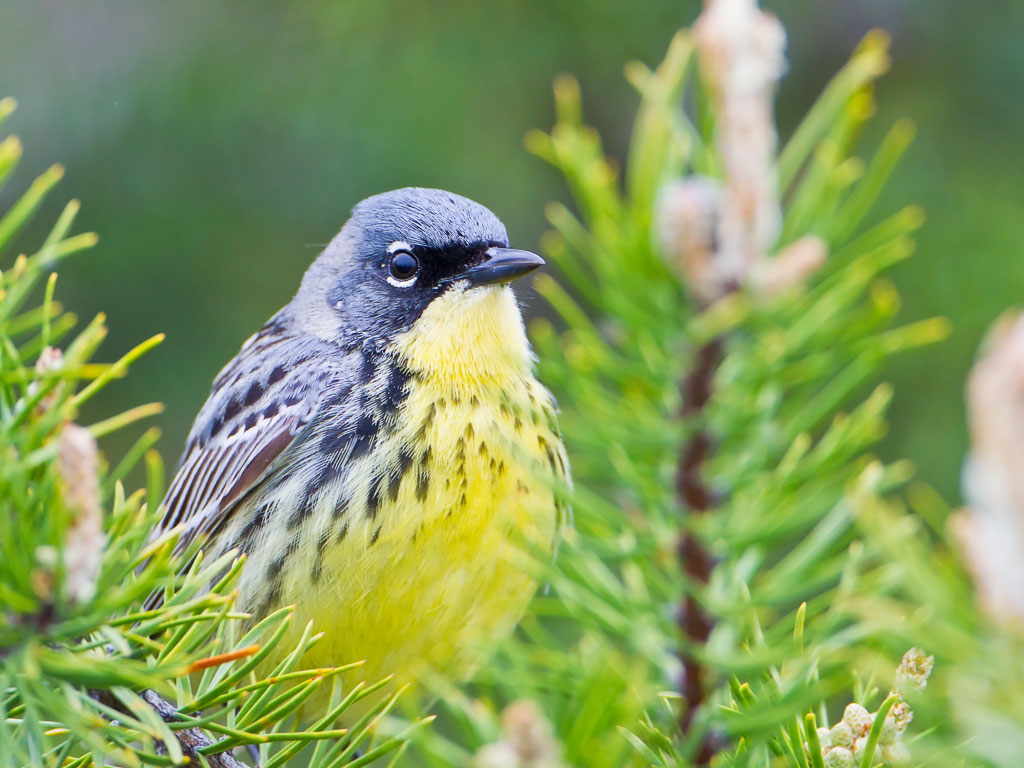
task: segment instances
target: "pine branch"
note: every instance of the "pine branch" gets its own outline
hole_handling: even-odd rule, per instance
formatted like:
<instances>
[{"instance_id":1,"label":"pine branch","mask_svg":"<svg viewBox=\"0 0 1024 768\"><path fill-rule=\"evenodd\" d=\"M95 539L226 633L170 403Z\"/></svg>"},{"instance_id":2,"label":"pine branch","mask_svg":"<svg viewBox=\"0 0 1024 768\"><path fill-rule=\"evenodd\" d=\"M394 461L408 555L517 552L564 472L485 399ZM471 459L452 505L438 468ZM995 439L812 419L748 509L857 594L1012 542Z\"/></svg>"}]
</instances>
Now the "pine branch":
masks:
<instances>
[{"instance_id":1,"label":"pine branch","mask_svg":"<svg viewBox=\"0 0 1024 768\"><path fill-rule=\"evenodd\" d=\"M683 220L673 222L675 241L665 243L693 282L695 299L703 310L754 283L755 266L766 263L767 251L777 236L781 218L776 181L772 100L777 81L781 75L784 34L777 20L750 3L733 0L710 0L693 27L702 70L716 108L715 141L724 171L721 193L711 189L697 216L679 196L688 195L685 183L667 203L676 210L662 217L663 222L673 215ZM700 604L696 593L707 588L715 563L709 551L694 530L698 516L708 515L719 501L705 476L715 440L707 427L707 412L726 341L721 335L698 348L691 371L682 384L682 414L685 421L696 426L681 454L677 478L679 496L691 515L683 521L679 553L682 570L689 582L680 612L680 628L692 647L702 647L709 641L715 620ZM684 705L679 722L682 737L688 740L700 710L707 701L709 682L695 652L682 652ZM707 765L723 744L719 735L701 735L693 757L698 765ZM703 182L696 182L696 190L705 190ZM694 232L704 233L695 241Z\"/></svg>"},{"instance_id":2,"label":"pine branch","mask_svg":"<svg viewBox=\"0 0 1024 768\"><path fill-rule=\"evenodd\" d=\"M240 561L195 559L184 574L172 538L146 543L163 480L150 429L109 473L85 461L83 472L61 470L62 443L127 427L155 411L148 405L77 428L78 406L121 374L156 338L110 366L92 361L106 331L101 317L81 328L57 303L48 265L94 242L94 236L70 234L77 204L68 205L38 251L12 260L0 281L0 768L203 763L238 768L232 749L257 744L264 768L282 768L308 747L310 768L362 767L391 752L413 765L538 768L702 765L812 767L918 763L1001 765L1024 749L1024 638L1007 619L1006 570L984 527L1020 512L1001 497L1013 475L1016 335L1000 335L975 372L1007 402L971 394L977 458L971 476L973 510L959 517L978 593L947 536L948 504L913 479L910 464L874 458L892 392L877 380L889 357L940 340L949 330L941 319L893 327L899 299L884 272L908 257L923 215L913 206L874 222L868 217L912 130L901 120L866 164L853 155L871 106L871 84L889 65L884 34L869 33L780 152L776 179L769 84L736 89L736 72L777 73L778 38L752 1L709 0L735 12L676 35L660 66L626 65L641 101L621 182L594 129L584 124L578 85L568 76L555 81L556 124L550 133L531 132L526 146L564 174L578 210L552 203L543 247L559 274L539 276L535 287L552 312L530 325L542 379L557 393L575 481L574 524L552 565L523 552L524 566L547 587L469 686L423 676L444 715L444 725L426 730L413 702L382 694L386 681L340 691L341 668L302 670L300 660L317 638L310 626L276 669L261 667L268 651L290 634L287 608L253 625L231 606ZM61 175L54 166L0 220L0 248L10 245ZM285 726L310 690L331 686L331 708L298 733ZM148 468L147 488L130 495L121 482L139 460ZM0 184L20 155L20 143L0 141ZM103 546L68 546L69 530L94 543L99 509ZM768 55L767 67L732 67L752 49ZM359 701L362 714L347 731L334 725ZM167 597L158 610L140 608L154 588ZM879 685L911 646L889 692ZM923 692L933 653L939 682ZM736 126L754 115L754 137ZM697 48L702 78L689 76Z\"/></svg>"},{"instance_id":3,"label":"pine branch","mask_svg":"<svg viewBox=\"0 0 1024 768\"><path fill-rule=\"evenodd\" d=\"M201 751L214 745L216 741L199 728L187 728L174 730L174 737L180 747L181 754L193 764L200 765L207 764L213 768L247 768L244 763L236 759L230 751L218 752L210 754ZM180 722L180 717L176 708L153 690L146 690L141 693L142 698L166 724L175 724ZM110 709L128 716L132 715L117 698L108 691L97 690L89 692L92 697ZM163 755L169 754L165 745L157 745L157 753Z\"/></svg>"},{"instance_id":4,"label":"pine branch","mask_svg":"<svg viewBox=\"0 0 1024 768\"><path fill-rule=\"evenodd\" d=\"M267 766L281 767L310 743L328 743L309 768L357 766L401 748L411 734L431 720L418 718L405 731L377 740L373 729L397 698L379 693L387 681L341 691L341 675L359 665L303 670L301 659L319 638L309 625L276 668L263 669L269 654L287 638L292 612L286 607L254 624L249 616L233 610L234 584L244 561L229 554L208 563L195 546L175 557L175 531L148 542L162 493L162 465L151 447L158 433L148 429L108 475L95 439L159 412L159 405L140 406L89 425L78 424L80 406L124 373L163 336L143 342L111 365L92 361L107 331L100 315L74 335L75 319L55 301L56 274L45 272L60 259L94 243L96 236L69 234L79 204L68 204L37 252L18 256L0 275L0 707L0 768L46 765L52 768L197 764L236 768L242 765L230 752L237 746L258 747ZM0 221L0 251L21 232L61 176L57 167L44 173ZM323 685L332 706L303 731L286 730L283 725ZM121 481L139 460L146 464L147 488L127 494ZM20 143L0 142L0 166L9 170L20 154ZM335 726L358 702L362 713L351 733ZM142 604L153 592L165 596L160 607L148 611ZM9 113L10 101L1 101L0 120Z\"/></svg>"},{"instance_id":5,"label":"pine branch","mask_svg":"<svg viewBox=\"0 0 1024 768\"><path fill-rule=\"evenodd\" d=\"M684 522L678 552L682 570L690 582L679 611L680 631L695 647L707 643L714 625L713 617L700 605L695 592L707 586L714 564L713 557L691 528L692 521ZM692 515L703 515L712 511L715 503L715 493L704 477L707 460L713 448L713 437L702 427L698 427L684 445L677 474L677 489L681 500ZM717 338L697 349L693 368L682 384L682 417L692 423L701 424L703 412L712 397L714 376L721 359L723 339ZM683 651L681 690L684 702L679 725L683 738L690 736L697 715L708 696L705 672L696 654ZM708 764L716 751L712 736L703 736L695 753L695 759L700 765Z\"/></svg>"},{"instance_id":6,"label":"pine branch","mask_svg":"<svg viewBox=\"0 0 1024 768\"><path fill-rule=\"evenodd\" d=\"M175 731L175 736L181 746L184 756L196 764L201 765L204 761L213 768L247 768L245 764L235 758L230 750L222 752L201 751L215 745L215 741L198 728L189 728ZM142 695L145 700L161 718L167 724L179 722L178 712L172 705L152 690L146 690Z\"/></svg>"},{"instance_id":7,"label":"pine branch","mask_svg":"<svg viewBox=\"0 0 1024 768\"><path fill-rule=\"evenodd\" d=\"M770 105L774 79L736 92L759 103L739 105L720 86L738 72L764 79L779 66L731 67L730 56L778 52L772 45L735 45L737 17L727 15L704 29L719 33L716 60L702 71L709 90L687 101L682 95L694 38L680 32L657 70L630 62L626 75L642 96L621 188L594 130L583 124L578 87L569 77L555 81L556 124L550 134L528 134L527 147L564 173L580 216L561 205L550 205L545 252L559 269L559 282L542 275L534 284L557 318L530 327L543 378L557 393L576 486L574 534L563 544L554 568L535 567L551 588L522 622L520 637L501 647L494 667L518 674L481 673L470 698L443 687L441 696L464 733L457 744L440 736L425 741L423 763L440 766L467 760L464 744L502 744L497 707L524 696L538 700L559 731L568 764L688 766L721 759L723 764L809 766L803 715L813 708L827 721L827 708L867 670L880 669L921 636L892 629L890 600L912 600L904 575L934 572L891 550L897 523L861 524L910 478L906 464L881 465L868 454L883 432L889 392L883 385L858 402L857 393L890 355L943 338L946 324L935 320L890 331L895 306L877 278L910 252L908 236L921 220L912 208L866 229L860 228L904 140L888 140L861 184L847 158L865 115L865 86L885 68L884 38L870 35L783 152L790 204L779 211ZM748 2L732 8L751 22L746 32L780 42L779 28ZM665 691L665 682L678 681L681 661L684 687ZM667 655L683 637L686 653ZM688 101L698 104L693 117L682 110ZM734 121L757 118L749 131ZM858 701L877 695L867 686Z\"/></svg>"}]
</instances>

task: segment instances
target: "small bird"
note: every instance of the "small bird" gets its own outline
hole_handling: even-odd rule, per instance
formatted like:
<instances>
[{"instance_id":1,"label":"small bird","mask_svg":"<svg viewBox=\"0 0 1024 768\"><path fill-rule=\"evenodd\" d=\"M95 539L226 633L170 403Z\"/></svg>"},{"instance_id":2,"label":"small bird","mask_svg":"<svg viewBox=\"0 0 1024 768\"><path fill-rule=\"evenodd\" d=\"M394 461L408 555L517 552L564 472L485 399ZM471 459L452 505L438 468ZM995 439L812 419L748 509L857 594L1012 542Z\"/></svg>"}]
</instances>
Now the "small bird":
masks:
<instances>
[{"instance_id":1,"label":"small bird","mask_svg":"<svg viewBox=\"0 0 1024 768\"><path fill-rule=\"evenodd\" d=\"M296 296L249 339L215 379L209 398L198 414L164 503L164 515L155 535L180 526L179 550L199 539L208 559L232 550L245 554L237 605L258 619L283 606L294 605L294 617L282 648L289 652L310 619L324 636L307 654L303 666L321 667L365 660L357 675L371 683L393 673L399 682L413 682L428 668L454 677L468 674L483 649L515 626L537 585L523 567L522 551L551 552L568 517L569 471L552 396L533 376L533 358L510 282L545 263L533 253L509 248L505 227L490 210L466 198L436 189L404 188L370 197L355 206L347 223L306 272Z\"/></svg>"}]
</instances>

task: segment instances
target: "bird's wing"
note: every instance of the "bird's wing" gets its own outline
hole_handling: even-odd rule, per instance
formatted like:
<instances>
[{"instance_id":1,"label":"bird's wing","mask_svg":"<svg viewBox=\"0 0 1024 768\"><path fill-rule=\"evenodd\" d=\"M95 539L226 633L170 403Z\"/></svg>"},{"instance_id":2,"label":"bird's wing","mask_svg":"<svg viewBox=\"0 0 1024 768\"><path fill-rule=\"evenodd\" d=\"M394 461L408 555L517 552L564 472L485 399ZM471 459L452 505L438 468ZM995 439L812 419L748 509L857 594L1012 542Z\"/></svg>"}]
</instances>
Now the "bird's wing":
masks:
<instances>
[{"instance_id":1,"label":"bird's wing","mask_svg":"<svg viewBox=\"0 0 1024 768\"><path fill-rule=\"evenodd\" d=\"M178 552L186 548L195 538L209 536L220 528L238 502L286 459L289 447L309 424L330 392L340 384L338 379L341 369L319 343L288 335L279 324L272 321L244 345L240 353L217 377L210 397L196 418L182 459L164 501L164 514L154 536L177 526L184 526L178 542Z\"/></svg>"}]
</instances>

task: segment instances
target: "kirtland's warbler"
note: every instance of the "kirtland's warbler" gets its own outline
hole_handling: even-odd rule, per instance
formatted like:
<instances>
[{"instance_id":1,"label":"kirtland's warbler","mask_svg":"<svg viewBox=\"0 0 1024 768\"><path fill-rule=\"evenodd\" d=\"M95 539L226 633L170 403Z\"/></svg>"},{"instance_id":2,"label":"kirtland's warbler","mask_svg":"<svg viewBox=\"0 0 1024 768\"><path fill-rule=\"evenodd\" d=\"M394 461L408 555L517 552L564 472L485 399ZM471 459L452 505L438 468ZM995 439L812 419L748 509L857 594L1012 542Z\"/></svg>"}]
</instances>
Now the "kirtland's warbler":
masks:
<instances>
[{"instance_id":1,"label":"kirtland's warbler","mask_svg":"<svg viewBox=\"0 0 1024 768\"><path fill-rule=\"evenodd\" d=\"M247 556L240 576L238 605L257 619L284 605L296 606L286 650L310 621L325 635L304 658L304 666L325 666L365 660L358 677L372 682L392 673L406 683L428 668L459 676L471 667L479 650L515 626L536 586L522 566L522 548L550 552L567 517L568 468L551 395L533 376L533 358L510 282L544 264L536 254L509 248L505 226L484 206L445 191L409 187L368 198L355 207L348 222L306 272L296 296L247 342L215 379L210 396L193 424L183 457L164 501L165 513L157 533L181 526L180 548L199 539L208 559L233 549Z\"/></svg>"}]
</instances>

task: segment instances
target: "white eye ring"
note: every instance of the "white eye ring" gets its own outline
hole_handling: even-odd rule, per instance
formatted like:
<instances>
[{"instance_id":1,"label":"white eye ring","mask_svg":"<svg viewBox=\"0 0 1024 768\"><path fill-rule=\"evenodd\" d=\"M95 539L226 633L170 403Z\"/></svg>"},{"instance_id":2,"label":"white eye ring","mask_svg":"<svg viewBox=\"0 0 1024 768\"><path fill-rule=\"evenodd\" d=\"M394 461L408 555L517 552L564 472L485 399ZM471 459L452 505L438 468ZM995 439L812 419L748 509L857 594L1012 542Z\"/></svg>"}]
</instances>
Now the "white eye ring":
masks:
<instances>
[{"instance_id":1,"label":"white eye ring","mask_svg":"<svg viewBox=\"0 0 1024 768\"><path fill-rule=\"evenodd\" d=\"M395 241L388 246L387 251L388 255L392 257L403 252L414 259L414 266L416 270L410 278L402 279L398 278L391 274L386 275L387 282L394 287L405 288L412 286L417 280L418 274L418 264L412 254L412 246L404 241ZM390 268L387 261L382 266L386 268Z\"/></svg>"},{"instance_id":2,"label":"white eye ring","mask_svg":"<svg viewBox=\"0 0 1024 768\"><path fill-rule=\"evenodd\" d=\"M414 276L405 280L399 280L388 274L386 276L386 280L390 285L401 288L411 287L417 280L417 276Z\"/></svg>"}]
</instances>

